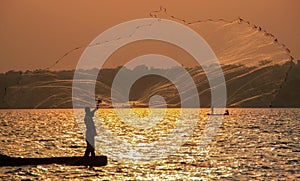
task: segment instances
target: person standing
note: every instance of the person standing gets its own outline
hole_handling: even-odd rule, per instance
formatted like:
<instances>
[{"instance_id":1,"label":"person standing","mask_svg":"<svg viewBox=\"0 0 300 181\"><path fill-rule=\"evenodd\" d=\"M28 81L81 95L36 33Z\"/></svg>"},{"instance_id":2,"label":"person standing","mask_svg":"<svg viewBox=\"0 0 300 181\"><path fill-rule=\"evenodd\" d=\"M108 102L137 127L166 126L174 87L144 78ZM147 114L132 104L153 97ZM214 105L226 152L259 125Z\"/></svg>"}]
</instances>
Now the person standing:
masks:
<instances>
[{"instance_id":1,"label":"person standing","mask_svg":"<svg viewBox=\"0 0 300 181\"><path fill-rule=\"evenodd\" d=\"M98 103L95 109L91 111L89 107L85 107L85 115L84 120L86 127L86 142L87 144L85 152L84 157L89 157L90 153L92 157L95 157L95 142L94 138L97 134L96 128L93 120L94 114L99 108L99 103L103 102L100 100L98 100Z\"/></svg>"}]
</instances>

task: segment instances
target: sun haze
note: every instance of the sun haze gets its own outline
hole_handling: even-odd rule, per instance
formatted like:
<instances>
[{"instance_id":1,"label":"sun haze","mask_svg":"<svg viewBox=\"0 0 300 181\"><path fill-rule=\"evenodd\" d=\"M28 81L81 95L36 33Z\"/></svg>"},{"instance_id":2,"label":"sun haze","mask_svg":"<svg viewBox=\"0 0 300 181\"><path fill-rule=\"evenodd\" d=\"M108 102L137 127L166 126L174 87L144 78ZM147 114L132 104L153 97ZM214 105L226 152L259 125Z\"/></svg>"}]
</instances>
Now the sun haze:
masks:
<instances>
[{"instance_id":1,"label":"sun haze","mask_svg":"<svg viewBox=\"0 0 300 181\"><path fill-rule=\"evenodd\" d=\"M300 6L300 2L296 0L285 1L281 0L275 2L270 0L262 1L239 1L235 0L223 1L215 1L217 0L203 2L195 1L173 2L175 1L142 1L134 0L123 2L115 1L78 1L70 3L69 1L44 1L30 0L26 1L6 0L1 2L0 11L0 55L1 63L0 72L5 72L11 70L23 70L43 69L52 65L61 57L71 50L76 49L66 56L59 66L53 69L74 69L79 58L85 48L76 48L88 45L94 38L107 29L122 22L139 18L148 18L151 11L156 10L163 6L172 14L190 21L202 19L217 19L221 18L229 20L233 20L242 17L262 27L275 35L281 43L285 44L291 50L291 54L298 60L300 56L300 50L298 44L300 41L300 17L296 8Z\"/></svg>"}]
</instances>

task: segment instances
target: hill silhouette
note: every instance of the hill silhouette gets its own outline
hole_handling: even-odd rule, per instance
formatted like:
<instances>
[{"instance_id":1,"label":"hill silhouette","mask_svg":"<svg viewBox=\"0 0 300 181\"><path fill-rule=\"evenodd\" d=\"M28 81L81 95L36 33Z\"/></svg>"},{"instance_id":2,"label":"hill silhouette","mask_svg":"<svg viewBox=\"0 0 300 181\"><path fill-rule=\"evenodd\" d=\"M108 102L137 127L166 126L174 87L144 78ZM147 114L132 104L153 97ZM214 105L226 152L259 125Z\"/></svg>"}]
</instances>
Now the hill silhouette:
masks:
<instances>
[{"instance_id":1,"label":"hill silhouette","mask_svg":"<svg viewBox=\"0 0 300 181\"><path fill-rule=\"evenodd\" d=\"M299 83L300 77L299 73L300 67L299 62L296 64L290 62L280 65L261 66L264 68L250 67L242 65L223 65L222 68L225 76L227 89L227 107L300 107L300 99L299 95L300 89ZM75 70L56 71L36 70L23 72L17 71L11 71L0 74L0 108L72 108L72 81ZM164 97L169 107L180 107L180 98L175 86L168 80L162 77L155 75L148 75L141 78L132 85L130 93L130 99L133 107L147 107L150 97L156 94L158 94ZM113 80L115 76L121 67L111 69L102 69L99 73L96 85L96 95L104 99L104 107L111 107L111 88ZM198 89L201 107L210 107L210 90L207 79L201 67L185 67L192 77ZM128 77L136 75L140 71L146 71L150 68L143 66L139 66L132 70L128 68ZM156 68L156 71L167 71L171 74L180 74L177 67L173 67L168 69L160 69ZM92 72L98 71L98 69L92 69L90 70L81 70L82 75L89 77ZM293 66L288 73L287 77L285 77L290 66Z\"/></svg>"}]
</instances>

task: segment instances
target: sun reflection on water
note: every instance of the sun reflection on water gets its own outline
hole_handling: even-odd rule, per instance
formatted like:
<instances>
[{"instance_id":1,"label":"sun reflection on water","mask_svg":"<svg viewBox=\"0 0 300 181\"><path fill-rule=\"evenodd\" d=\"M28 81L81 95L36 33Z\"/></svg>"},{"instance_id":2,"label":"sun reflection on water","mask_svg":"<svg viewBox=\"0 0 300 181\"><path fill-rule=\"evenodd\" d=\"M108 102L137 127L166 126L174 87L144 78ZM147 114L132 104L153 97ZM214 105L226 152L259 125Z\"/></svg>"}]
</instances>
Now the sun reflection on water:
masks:
<instances>
[{"instance_id":1,"label":"sun reflection on water","mask_svg":"<svg viewBox=\"0 0 300 181\"><path fill-rule=\"evenodd\" d=\"M250 180L286 178L290 180L299 180L299 161L300 153L299 140L300 126L298 122L300 118L300 109L230 109L231 115L225 118L214 140L203 150L199 149L200 138L208 118L206 114L209 110L203 109L193 133L177 152L164 159L142 163L123 162L110 158L107 166L90 169L78 166L50 165L14 167L0 167L0 178L5 180L18 179L74 179L143 180L200 180L223 179ZM85 142L84 135L79 128L73 114L72 110L0 110L0 153L18 157L78 156L83 156L85 148ZM158 136L168 133L175 124L178 110L169 108L166 114L170 119L161 121L154 128L141 130L131 128L114 118L113 110L109 109L98 110L98 116L104 120L106 126L124 139L133 143L146 142L158 139ZM144 109L134 110L136 114L145 114L150 110ZM97 150L96 155L102 155Z\"/></svg>"}]
</instances>

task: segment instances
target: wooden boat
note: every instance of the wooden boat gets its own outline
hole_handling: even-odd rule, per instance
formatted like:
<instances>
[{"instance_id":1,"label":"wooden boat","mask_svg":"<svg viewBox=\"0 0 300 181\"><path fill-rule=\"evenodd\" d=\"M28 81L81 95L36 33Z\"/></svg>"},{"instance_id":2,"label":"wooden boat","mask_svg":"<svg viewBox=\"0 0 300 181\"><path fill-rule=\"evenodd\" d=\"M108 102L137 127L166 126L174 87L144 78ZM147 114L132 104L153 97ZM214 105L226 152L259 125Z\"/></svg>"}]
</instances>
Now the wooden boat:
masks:
<instances>
[{"instance_id":1,"label":"wooden boat","mask_svg":"<svg viewBox=\"0 0 300 181\"><path fill-rule=\"evenodd\" d=\"M208 114L206 115L217 116L229 115L229 111L227 110L226 109L225 113L221 114L217 114L213 113L214 114L210 113L206 113Z\"/></svg>"},{"instance_id":2,"label":"wooden boat","mask_svg":"<svg viewBox=\"0 0 300 181\"><path fill-rule=\"evenodd\" d=\"M83 165L86 166L103 166L107 165L107 157L105 156L85 157L58 157L38 158L27 158L11 157L4 155L0 155L0 166L13 166L32 165L36 165L55 164L61 164L79 166Z\"/></svg>"},{"instance_id":3,"label":"wooden boat","mask_svg":"<svg viewBox=\"0 0 300 181\"><path fill-rule=\"evenodd\" d=\"M222 114L213 114L207 113L207 115L213 116L217 116L230 115L228 114L224 114L226 113Z\"/></svg>"}]
</instances>

